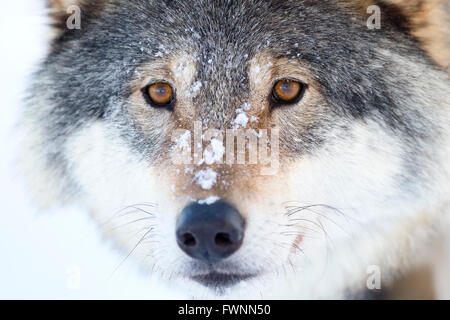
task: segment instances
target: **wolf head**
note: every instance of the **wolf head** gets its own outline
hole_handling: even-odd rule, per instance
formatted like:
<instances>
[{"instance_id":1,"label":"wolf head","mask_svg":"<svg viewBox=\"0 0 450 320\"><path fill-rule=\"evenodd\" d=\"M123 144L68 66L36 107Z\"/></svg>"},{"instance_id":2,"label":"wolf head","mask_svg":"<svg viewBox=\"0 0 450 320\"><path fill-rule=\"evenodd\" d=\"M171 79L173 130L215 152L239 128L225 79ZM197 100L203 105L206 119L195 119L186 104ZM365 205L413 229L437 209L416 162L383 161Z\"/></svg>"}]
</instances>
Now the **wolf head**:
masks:
<instances>
[{"instance_id":1,"label":"wolf head","mask_svg":"<svg viewBox=\"0 0 450 320\"><path fill-rule=\"evenodd\" d=\"M76 202L87 206L112 238L129 255L162 278L187 283L193 296L268 297L337 297L347 289L364 287L367 268L374 265L389 272L401 265L407 252L416 251L416 241L429 235L438 218L443 215L449 199L449 80L446 71L447 57L439 51L432 35L448 30L432 21L436 31L427 33L422 24L410 18L434 1L417 1L415 8L403 1L379 1L377 8L381 12L380 29L369 28L366 1L202 1L104 0L93 3L74 1L51 1L56 32L50 51L34 79L23 122L24 134L22 161L36 199L43 206ZM79 12L80 28L67 29L66 22ZM445 10L435 5L432 12L441 17Z\"/></svg>"}]
</instances>

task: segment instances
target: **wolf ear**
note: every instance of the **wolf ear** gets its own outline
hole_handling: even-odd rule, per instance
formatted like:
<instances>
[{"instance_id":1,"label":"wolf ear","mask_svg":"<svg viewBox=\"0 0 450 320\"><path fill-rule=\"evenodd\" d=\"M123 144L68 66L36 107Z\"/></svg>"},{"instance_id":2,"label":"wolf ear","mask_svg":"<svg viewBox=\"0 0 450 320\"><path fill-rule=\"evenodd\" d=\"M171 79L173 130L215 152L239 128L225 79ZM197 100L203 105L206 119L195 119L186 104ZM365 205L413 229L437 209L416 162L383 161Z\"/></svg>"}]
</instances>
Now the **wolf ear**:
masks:
<instances>
[{"instance_id":1,"label":"wolf ear","mask_svg":"<svg viewBox=\"0 0 450 320\"><path fill-rule=\"evenodd\" d=\"M423 50L440 65L445 68L450 68L450 2L446 0L379 0L383 3L392 8L403 16L407 22L407 28L410 34L414 36L419 42Z\"/></svg>"},{"instance_id":2,"label":"wolf ear","mask_svg":"<svg viewBox=\"0 0 450 320\"><path fill-rule=\"evenodd\" d=\"M76 4L80 2L79 0L49 0L50 6L54 9L61 11L66 11L67 8L71 5L78 5Z\"/></svg>"}]
</instances>

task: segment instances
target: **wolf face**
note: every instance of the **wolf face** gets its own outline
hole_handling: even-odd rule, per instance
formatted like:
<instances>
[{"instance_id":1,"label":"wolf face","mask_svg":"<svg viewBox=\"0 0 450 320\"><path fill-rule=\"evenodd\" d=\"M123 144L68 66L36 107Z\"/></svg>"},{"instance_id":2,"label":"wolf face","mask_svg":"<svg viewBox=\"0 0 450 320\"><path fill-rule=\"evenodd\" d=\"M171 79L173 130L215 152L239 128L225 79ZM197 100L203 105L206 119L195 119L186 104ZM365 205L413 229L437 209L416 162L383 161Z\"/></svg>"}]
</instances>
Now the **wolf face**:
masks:
<instances>
[{"instance_id":1,"label":"wolf face","mask_svg":"<svg viewBox=\"0 0 450 320\"><path fill-rule=\"evenodd\" d=\"M399 3L381 2L382 22L379 31L366 28L365 1L202 1L103 0L93 4L81 3L81 30L60 30L32 86L24 121L23 165L37 200L44 206L56 203L79 202L88 207L104 229L126 253L166 280L178 281L189 286L189 293L197 297L341 297L366 285L367 267L377 265L387 276L400 267L448 217L450 166L449 112L450 90L445 57L433 54L423 43L431 44L410 21L407 10ZM238 164L238 142L229 143L227 132L246 130L243 153L249 152L250 141L258 141L258 151L267 151L268 161L252 161L247 153ZM58 15L57 25L65 25L65 20ZM184 161L174 161L182 152Z\"/></svg>"}]
</instances>

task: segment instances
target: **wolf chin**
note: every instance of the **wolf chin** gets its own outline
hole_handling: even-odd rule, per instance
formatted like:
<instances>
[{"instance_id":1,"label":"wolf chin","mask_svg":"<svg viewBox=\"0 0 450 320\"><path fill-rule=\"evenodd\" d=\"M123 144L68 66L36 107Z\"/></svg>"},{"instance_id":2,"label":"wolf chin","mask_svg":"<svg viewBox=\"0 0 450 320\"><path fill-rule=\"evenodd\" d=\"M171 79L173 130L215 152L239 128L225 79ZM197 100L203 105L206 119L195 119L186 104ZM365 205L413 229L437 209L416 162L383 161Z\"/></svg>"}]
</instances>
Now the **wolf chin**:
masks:
<instances>
[{"instance_id":1,"label":"wolf chin","mask_svg":"<svg viewBox=\"0 0 450 320\"><path fill-rule=\"evenodd\" d=\"M82 204L98 221L102 231L114 240L125 256L196 298L349 298L368 288L373 275L381 277L381 287L387 286L395 277L420 264L432 264L440 297L449 297L443 282L446 248L450 216L450 107L448 2L427 0L328 1L290 0L279 1L153 0L101 0L97 1L55 0L48 3L54 33L48 55L33 78L21 123L22 145L20 164L34 198L43 209L73 203ZM216 155L210 160L177 165L170 161L175 151L172 132L182 129L190 132L195 121L220 132L236 126L254 130L275 128L279 129L279 171L272 175L260 175L261 164L226 164ZM217 211L231 229L215 238L214 243L198 250L194 247L217 228L212 218ZM381 29L368 29L366 7L375 4L381 8ZM81 29L67 29L68 5L77 5L81 10ZM194 219L198 230L180 234L180 228L193 225ZM212 214L198 219L201 209Z\"/></svg>"}]
</instances>

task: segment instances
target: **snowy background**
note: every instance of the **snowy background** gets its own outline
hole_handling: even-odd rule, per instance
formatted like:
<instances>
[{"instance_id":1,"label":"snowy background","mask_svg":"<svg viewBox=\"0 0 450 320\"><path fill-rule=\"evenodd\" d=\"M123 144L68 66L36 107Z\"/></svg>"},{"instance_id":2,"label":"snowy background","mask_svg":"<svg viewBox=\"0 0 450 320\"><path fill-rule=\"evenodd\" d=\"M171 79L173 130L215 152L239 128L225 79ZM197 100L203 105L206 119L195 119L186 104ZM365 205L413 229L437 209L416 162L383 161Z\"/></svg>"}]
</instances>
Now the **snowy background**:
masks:
<instances>
[{"instance_id":1,"label":"snowy background","mask_svg":"<svg viewBox=\"0 0 450 320\"><path fill-rule=\"evenodd\" d=\"M147 275L140 272L130 258L115 271L124 258L124 254L115 250L110 243L103 239L95 224L85 211L75 208L68 208L47 212L38 212L33 206L25 189L23 181L14 166L17 142L14 126L20 113L23 91L27 86L30 74L40 59L45 55L48 36L47 19L43 0L13 0L0 3L0 148L0 299L155 299L182 298Z\"/></svg>"}]
</instances>

